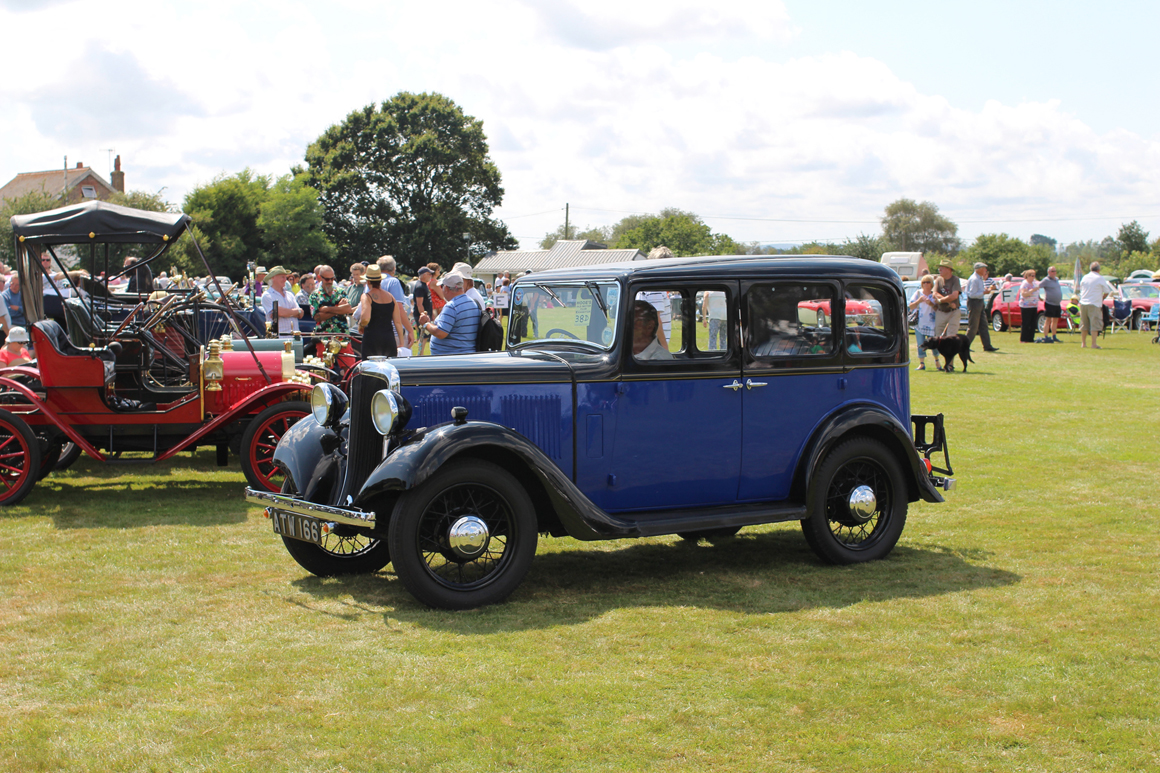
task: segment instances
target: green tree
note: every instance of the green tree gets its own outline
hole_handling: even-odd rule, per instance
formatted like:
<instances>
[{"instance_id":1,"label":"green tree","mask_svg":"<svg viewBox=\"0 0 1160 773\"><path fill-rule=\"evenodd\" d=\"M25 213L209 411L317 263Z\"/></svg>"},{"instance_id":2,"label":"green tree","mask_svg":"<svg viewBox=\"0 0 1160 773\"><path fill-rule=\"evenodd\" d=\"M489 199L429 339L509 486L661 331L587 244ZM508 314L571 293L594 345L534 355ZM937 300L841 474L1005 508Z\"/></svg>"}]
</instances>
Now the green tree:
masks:
<instances>
[{"instance_id":1,"label":"green tree","mask_svg":"<svg viewBox=\"0 0 1160 773\"><path fill-rule=\"evenodd\" d=\"M833 254L846 255L876 262L880 261L883 253L891 251L891 245L885 237L880 237L863 234L859 236L833 248Z\"/></svg>"},{"instance_id":2,"label":"green tree","mask_svg":"<svg viewBox=\"0 0 1160 773\"><path fill-rule=\"evenodd\" d=\"M1029 242L1031 246L1046 245L1054 252L1056 249L1058 243L1056 239L1040 234L1033 234L1030 238Z\"/></svg>"},{"instance_id":3,"label":"green tree","mask_svg":"<svg viewBox=\"0 0 1160 773\"><path fill-rule=\"evenodd\" d=\"M1002 276L1008 273L1016 275L1029 268L1035 269L1039 277L1045 276L1048 265L1062 265L1054 251L1047 244L1030 245L1020 239L1003 234L981 234L971 246L961 252L956 262L956 272L965 275L974 262L985 262L994 276Z\"/></svg>"},{"instance_id":4,"label":"green tree","mask_svg":"<svg viewBox=\"0 0 1160 773\"><path fill-rule=\"evenodd\" d=\"M159 194L138 190L126 192L116 192L109 199L109 203L141 210L155 212L172 212L174 207Z\"/></svg>"},{"instance_id":5,"label":"green tree","mask_svg":"<svg viewBox=\"0 0 1160 773\"><path fill-rule=\"evenodd\" d=\"M0 262L11 269L15 267L16 251L10 218L15 215L33 214L62 206L61 196L41 191L32 191L22 196L11 199L0 200Z\"/></svg>"},{"instance_id":6,"label":"green tree","mask_svg":"<svg viewBox=\"0 0 1160 773\"><path fill-rule=\"evenodd\" d=\"M184 210L192 219L202 237L198 242L213 272L237 278L245 275L247 262L264 263L269 255L269 243L258 223L262 204L268 199L271 181L269 176L256 174L247 168L233 176L220 176L207 185L196 187L185 197ZM188 267L198 273L205 272L198 259Z\"/></svg>"},{"instance_id":7,"label":"green tree","mask_svg":"<svg viewBox=\"0 0 1160 773\"><path fill-rule=\"evenodd\" d=\"M611 246L615 248L635 248L647 253L655 247L663 245L669 247L677 257L722 254L746 254L748 247L725 235L712 233L711 229L695 214L674 208L666 208L657 215L635 215L625 219L612 228L616 238Z\"/></svg>"},{"instance_id":8,"label":"green tree","mask_svg":"<svg viewBox=\"0 0 1160 773\"><path fill-rule=\"evenodd\" d=\"M955 256L962 244L957 236L957 225L939 213L938 207L930 202L918 203L910 199L902 198L888 205L881 220L884 237L900 251L920 251L926 253L937 252Z\"/></svg>"},{"instance_id":9,"label":"green tree","mask_svg":"<svg viewBox=\"0 0 1160 773\"><path fill-rule=\"evenodd\" d=\"M505 225L491 217L494 208L502 202L501 174L491 159L481 121L465 114L450 98L437 94L402 92L378 106L370 105L350 113L342 123L331 126L307 149L308 182L318 190L325 213L325 229L341 254L364 259L391 252L408 274L425 262L450 262L465 252L464 234L470 234L474 258L493 250L519 247Z\"/></svg>"},{"instance_id":10,"label":"green tree","mask_svg":"<svg viewBox=\"0 0 1160 773\"><path fill-rule=\"evenodd\" d=\"M304 176L288 174L278 179L269 190L266 200L260 204L257 225L267 244L271 261L296 269L307 270L320 263L330 263L336 249L323 230L324 213L317 191L306 184Z\"/></svg>"},{"instance_id":11,"label":"green tree","mask_svg":"<svg viewBox=\"0 0 1160 773\"><path fill-rule=\"evenodd\" d=\"M1128 254L1134 252L1149 253L1148 232L1144 231L1138 222L1134 220L1130 223L1122 224L1116 238L1117 245L1122 253Z\"/></svg>"}]
</instances>

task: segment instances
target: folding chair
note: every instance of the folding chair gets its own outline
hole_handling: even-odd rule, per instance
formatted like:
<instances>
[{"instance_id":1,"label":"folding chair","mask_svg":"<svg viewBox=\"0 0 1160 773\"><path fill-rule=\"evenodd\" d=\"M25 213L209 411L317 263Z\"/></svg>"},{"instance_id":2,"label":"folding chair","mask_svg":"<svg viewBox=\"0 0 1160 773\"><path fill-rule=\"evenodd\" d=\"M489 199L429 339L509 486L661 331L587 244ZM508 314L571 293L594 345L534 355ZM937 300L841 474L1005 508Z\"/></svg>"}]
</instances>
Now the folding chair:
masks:
<instances>
[{"instance_id":1,"label":"folding chair","mask_svg":"<svg viewBox=\"0 0 1160 773\"><path fill-rule=\"evenodd\" d=\"M1109 332L1113 333L1118 330L1129 331L1131 328L1133 310L1130 300L1113 300L1113 308L1111 318L1111 327Z\"/></svg>"}]
</instances>

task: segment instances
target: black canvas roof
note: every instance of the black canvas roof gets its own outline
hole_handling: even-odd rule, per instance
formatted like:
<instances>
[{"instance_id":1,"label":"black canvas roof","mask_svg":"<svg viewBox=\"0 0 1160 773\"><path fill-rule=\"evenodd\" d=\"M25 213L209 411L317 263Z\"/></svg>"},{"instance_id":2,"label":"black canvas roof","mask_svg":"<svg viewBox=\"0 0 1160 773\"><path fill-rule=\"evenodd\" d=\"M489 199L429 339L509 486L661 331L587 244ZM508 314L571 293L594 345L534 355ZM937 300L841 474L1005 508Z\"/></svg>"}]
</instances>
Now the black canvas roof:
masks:
<instances>
[{"instance_id":1,"label":"black canvas roof","mask_svg":"<svg viewBox=\"0 0 1160 773\"><path fill-rule=\"evenodd\" d=\"M11 223L15 237L38 244L127 243L162 243L176 239L190 223L190 218L183 213L151 212L111 204L101 201L90 201L84 203L32 214L12 216Z\"/></svg>"}]
</instances>

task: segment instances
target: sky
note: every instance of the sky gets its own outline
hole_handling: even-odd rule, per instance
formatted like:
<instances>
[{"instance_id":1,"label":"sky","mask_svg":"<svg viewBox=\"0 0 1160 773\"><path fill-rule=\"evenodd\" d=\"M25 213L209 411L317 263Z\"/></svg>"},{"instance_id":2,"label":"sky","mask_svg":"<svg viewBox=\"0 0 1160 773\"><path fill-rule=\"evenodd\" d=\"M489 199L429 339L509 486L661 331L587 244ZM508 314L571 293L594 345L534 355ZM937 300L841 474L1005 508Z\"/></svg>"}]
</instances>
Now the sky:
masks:
<instances>
[{"instance_id":1,"label":"sky","mask_svg":"<svg viewBox=\"0 0 1160 773\"><path fill-rule=\"evenodd\" d=\"M1160 21L1160 3L980 0L968 3L690 0L582 0L400 3L389 0L268 1L0 0L0 69L0 185L20 173L85 163L107 178L113 156L120 154L128 188L157 192L179 207L191 188L246 168L279 177L303 162L306 146L352 111L405 91L444 93L482 123L506 193L497 214L527 249L563 223L565 203L575 227L612 225L626 215L675 207L696 213L715 231L745 242L789 243L879 234L883 208L900 197L935 203L968 243L981 233L1044 234L1065 243L1111 236L1132 219L1160 238L1160 113L1152 43Z\"/></svg>"}]
</instances>

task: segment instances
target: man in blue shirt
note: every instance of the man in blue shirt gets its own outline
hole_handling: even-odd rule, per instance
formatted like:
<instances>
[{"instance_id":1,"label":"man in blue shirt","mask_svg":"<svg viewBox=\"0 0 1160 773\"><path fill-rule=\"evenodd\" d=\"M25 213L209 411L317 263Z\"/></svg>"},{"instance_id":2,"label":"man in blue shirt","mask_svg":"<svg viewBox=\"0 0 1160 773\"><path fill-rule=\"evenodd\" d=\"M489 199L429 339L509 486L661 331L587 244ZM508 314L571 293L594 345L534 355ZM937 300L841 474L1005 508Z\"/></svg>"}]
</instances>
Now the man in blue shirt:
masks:
<instances>
[{"instance_id":1,"label":"man in blue shirt","mask_svg":"<svg viewBox=\"0 0 1160 773\"><path fill-rule=\"evenodd\" d=\"M9 282L8 288L1 294L8 309L11 320L13 326L27 327L27 321L24 312L24 307L18 274L13 273Z\"/></svg>"},{"instance_id":2,"label":"man in blue shirt","mask_svg":"<svg viewBox=\"0 0 1160 773\"><path fill-rule=\"evenodd\" d=\"M448 273L440 282L447 302L439 316L437 322L432 323L426 313L420 315L420 323L423 329L431 335L431 351L433 355L475 352L481 308L463 292L463 278L457 274Z\"/></svg>"}]
</instances>

